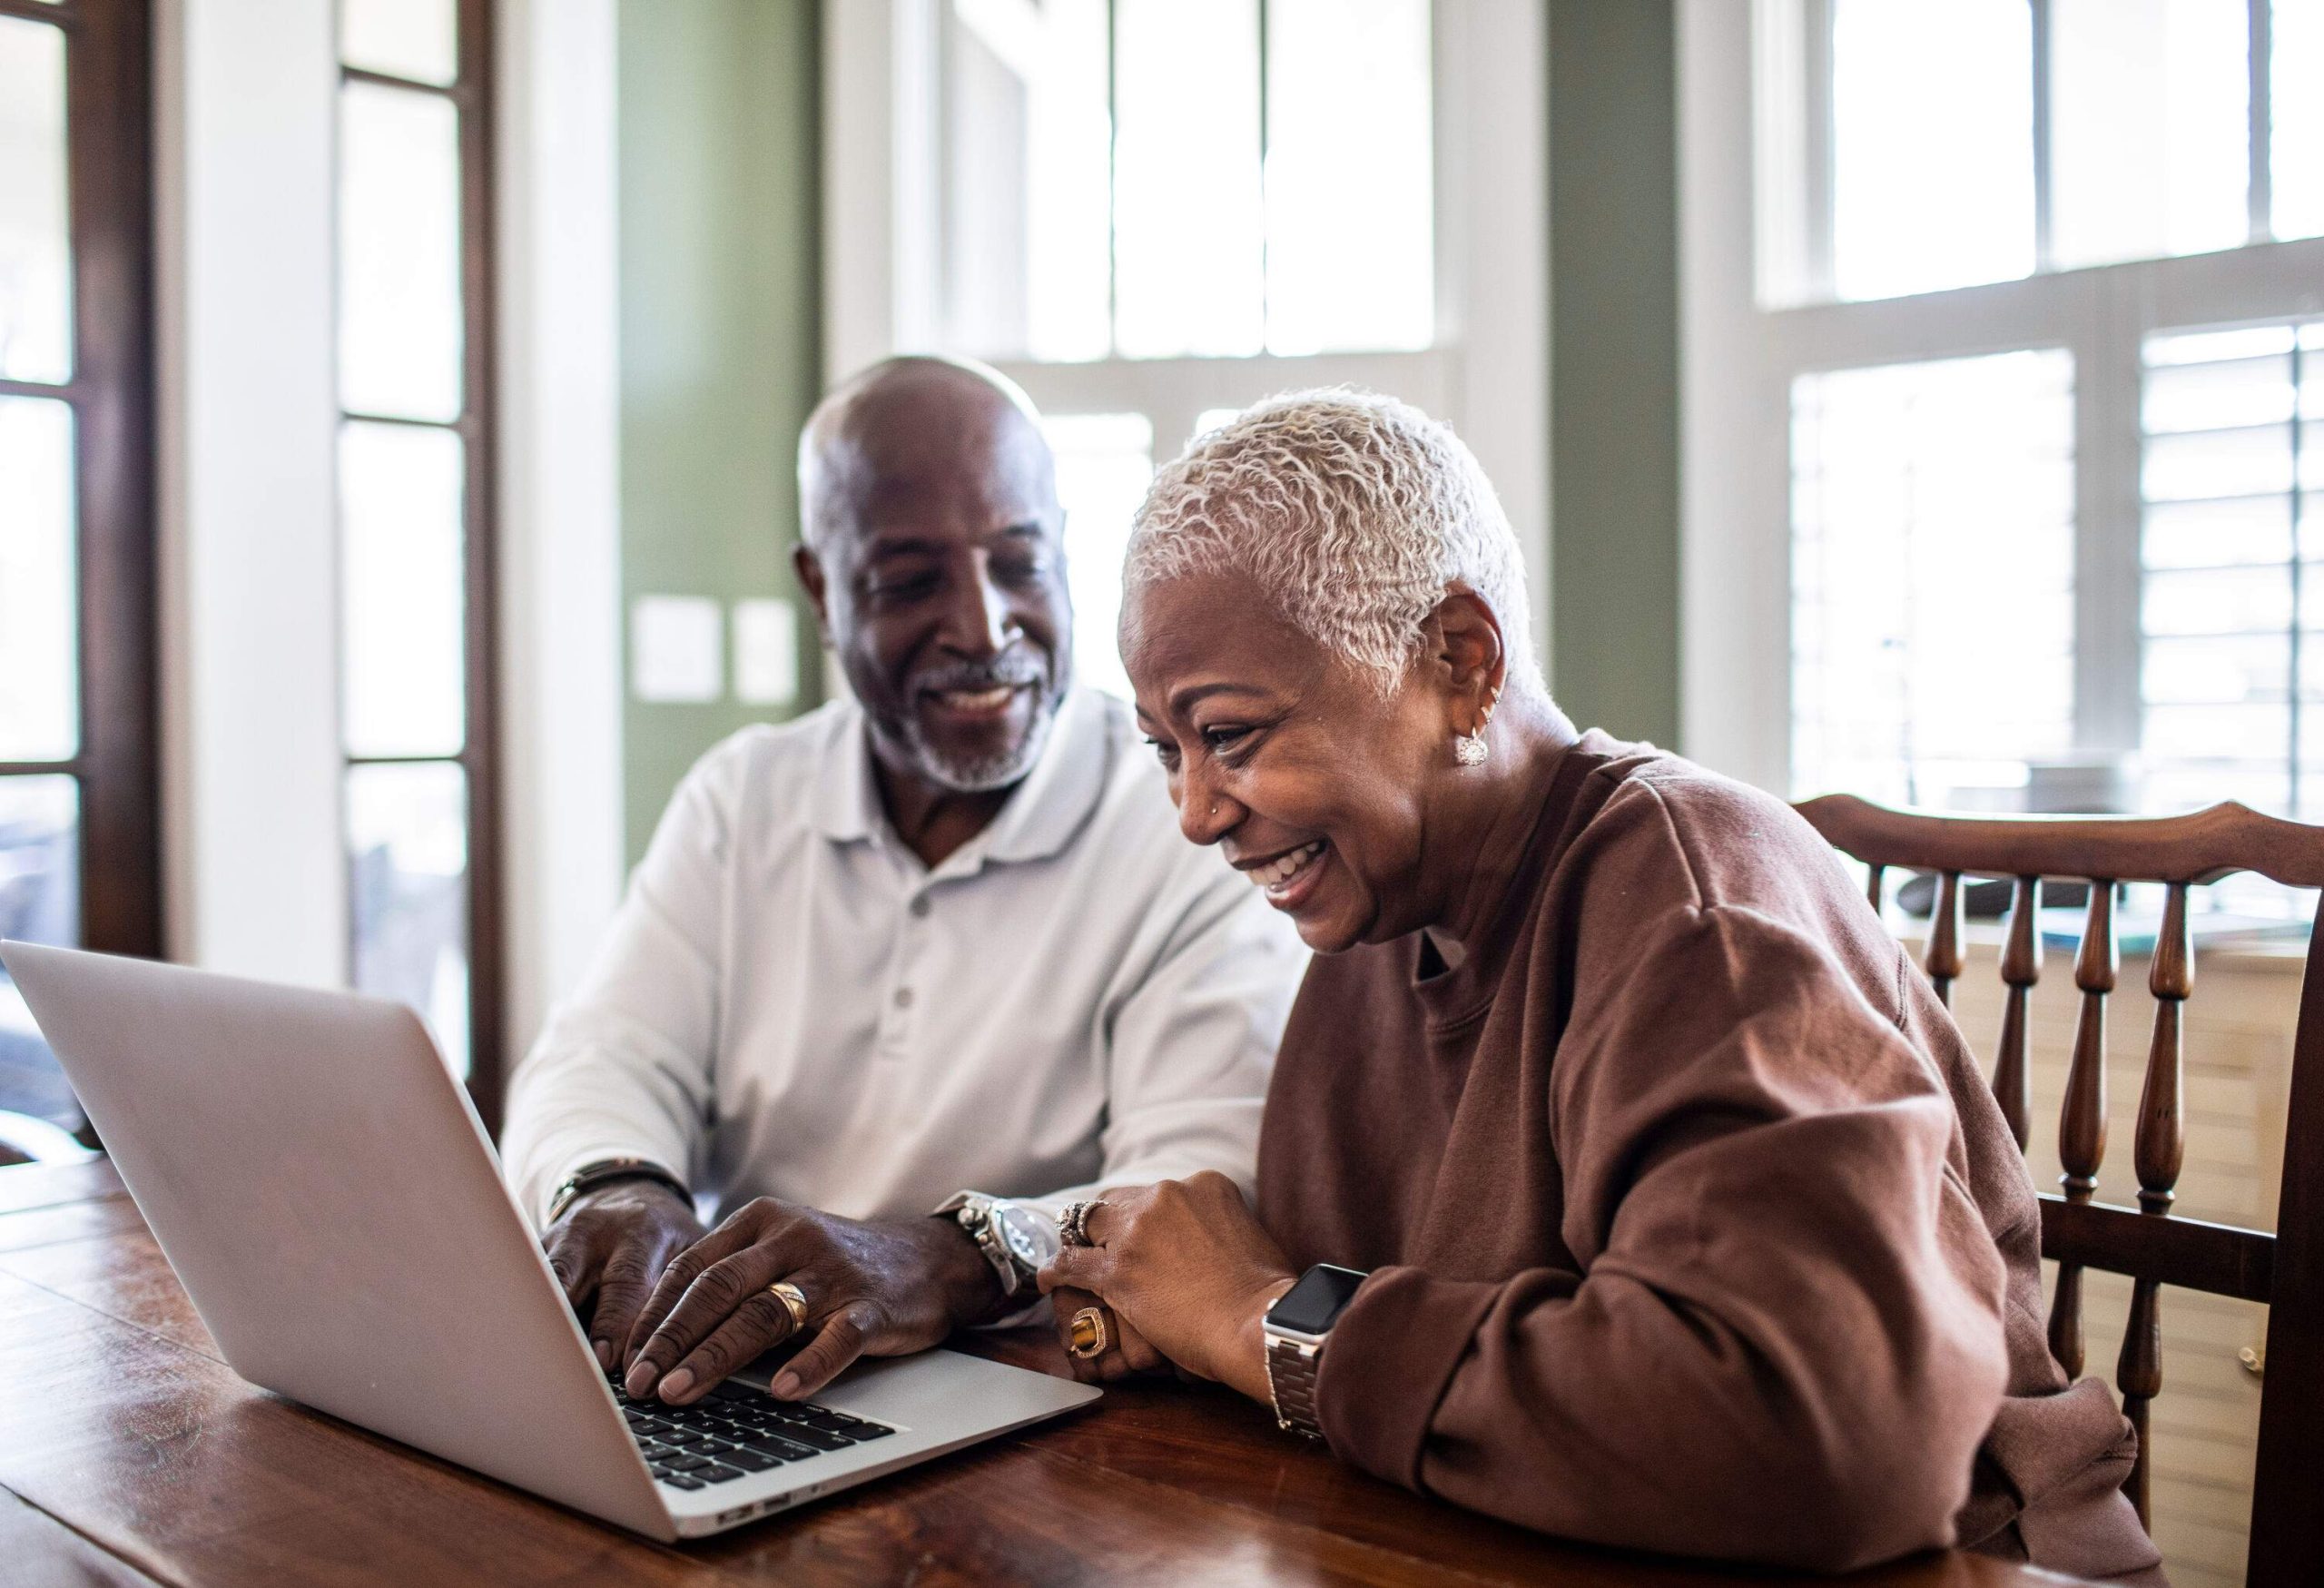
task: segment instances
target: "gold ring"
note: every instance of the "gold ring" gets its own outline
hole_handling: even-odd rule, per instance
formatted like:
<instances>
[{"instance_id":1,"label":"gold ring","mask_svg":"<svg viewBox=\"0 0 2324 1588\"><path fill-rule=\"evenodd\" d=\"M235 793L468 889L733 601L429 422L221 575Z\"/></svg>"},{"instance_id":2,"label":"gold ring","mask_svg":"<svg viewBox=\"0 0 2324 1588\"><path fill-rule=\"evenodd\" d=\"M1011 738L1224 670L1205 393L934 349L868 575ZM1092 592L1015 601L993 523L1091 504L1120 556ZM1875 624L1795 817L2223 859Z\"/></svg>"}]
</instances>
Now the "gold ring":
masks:
<instances>
[{"instance_id":1,"label":"gold ring","mask_svg":"<svg viewBox=\"0 0 2324 1588\"><path fill-rule=\"evenodd\" d=\"M803 1330L807 1321L808 1307L804 1292L796 1285L786 1280L773 1283L767 1289L784 1307L790 1317L793 1335Z\"/></svg>"},{"instance_id":2,"label":"gold ring","mask_svg":"<svg viewBox=\"0 0 2324 1588\"><path fill-rule=\"evenodd\" d=\"M1103 1309L1098 1307L1085 1307L1075 1313L1068 1322L1069 1353L1077 1358L1087 1359L1101 1356L1108 1347L1108 1335Z\"/></svg>"}]
</instances>

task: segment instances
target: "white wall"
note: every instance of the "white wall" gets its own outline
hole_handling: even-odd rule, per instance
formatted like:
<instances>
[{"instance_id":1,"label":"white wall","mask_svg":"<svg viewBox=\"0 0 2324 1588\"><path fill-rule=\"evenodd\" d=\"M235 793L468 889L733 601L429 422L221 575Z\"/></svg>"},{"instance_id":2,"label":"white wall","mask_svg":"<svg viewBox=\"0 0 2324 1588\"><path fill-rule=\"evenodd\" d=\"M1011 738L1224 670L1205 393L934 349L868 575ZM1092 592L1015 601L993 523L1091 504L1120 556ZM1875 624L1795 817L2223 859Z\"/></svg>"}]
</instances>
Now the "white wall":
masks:
<instances>
[{"instance_id":1,"label":"white wall","mask_svg":"<svg viewBox=\"0 0 2324 1588\"><path fill-rule=\"evenodd\" d=\"M164 811L170 955L189 963L273 980L336 986L348 976L338 692L334 270L335 6L321 0L159 0L155 22ZM500 517L509 1052L522 1052L549 1001L576 976L615 905L622 880L615 196L615 0L504 0L499 8Z\"/></svg>"},{"instance_id":2,"label":"white wall","mask_svg":"<svg viewBox=\"0 0 2324 1588\"><path fill-rule=\"evenodd\" d=\"M310 0L163 0L156 6L157 223L164 830L169 947L172 957L222 971L321 985L344 980L347 936L340 827L334 508L333 120L337 83L331 6Z\"/></svg>"},{"instance_id":3,"label":"white wall","mask_svg":"<svg viewBox=\"0 0 2324 1588\"><path fill-rule=\"evenodd\" d=\"M500 104L502 370L500 466L504 809L508 961L507 1050L513 1064L537 1032L550 1003L574 985L615 905L623 879L616 186L617 0L502 0Z\"/></svg>"}]
</instances>

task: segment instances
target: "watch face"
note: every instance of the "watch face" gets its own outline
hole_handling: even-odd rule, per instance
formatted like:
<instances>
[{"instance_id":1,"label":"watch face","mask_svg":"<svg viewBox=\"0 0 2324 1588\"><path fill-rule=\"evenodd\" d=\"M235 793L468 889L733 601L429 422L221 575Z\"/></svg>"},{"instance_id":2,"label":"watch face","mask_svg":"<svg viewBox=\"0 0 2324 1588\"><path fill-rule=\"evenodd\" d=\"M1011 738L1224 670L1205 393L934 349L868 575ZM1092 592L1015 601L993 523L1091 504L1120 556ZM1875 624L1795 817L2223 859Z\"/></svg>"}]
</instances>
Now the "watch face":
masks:
<instances>
[{"instance_id":1,"label":"watch face","mask_svg":"<svg viewBox=\"0 0 2324 1588\"><path fill-rule=\"evenodd\" d=\"M1310 1268L1269 1310L1265 1321L1274 1327L1300 1334L1319 1335L1328 1331L1368 1276L1354 1270L1320 1264Z\"/></svg>"},{"instance_id":2,"label":"watch face","mask_svg":"<svg viewBox=\"0 0 2324 1588\"><path fill-rule=\"evenodd\" d=\"M1055 1258L1061 1245L1055 1225L1043 1215L1011 1204L996 1204L992 1216L1006 1248L1016 1260L1029 1269L1038 1270Z\"/></svg>"}]
</instances>

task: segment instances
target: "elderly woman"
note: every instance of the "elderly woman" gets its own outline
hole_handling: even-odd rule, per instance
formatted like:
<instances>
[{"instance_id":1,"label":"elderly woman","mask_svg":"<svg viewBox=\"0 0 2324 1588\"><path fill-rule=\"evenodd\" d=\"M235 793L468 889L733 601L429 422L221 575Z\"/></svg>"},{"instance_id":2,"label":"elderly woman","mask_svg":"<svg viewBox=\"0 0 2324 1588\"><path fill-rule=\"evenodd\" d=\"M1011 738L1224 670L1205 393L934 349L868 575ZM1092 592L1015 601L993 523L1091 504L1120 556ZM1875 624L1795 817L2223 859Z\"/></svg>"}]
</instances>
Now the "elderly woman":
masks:
<instances>
[{"instance_id":1,"label":"elderly woman","mask_svg":"<svg viewBox=\"0 0 2324 1588\"><path fill-rule=\"evenodd\" d=\"M1111 1192L1068 1218L1069 1247L1043 1276L1067 1332L1107 1377L1167 1358L1272 1406L1283 1424L1377 1476L1544 1531L1618 1545L1837 1570L1951 1543L2094 1576L2153 1573L2158 1558L2121 1491L2133 1444L2102 1384L2066 1385L2040 1324L2037 1199L2020 1154L1955 1027L1816 834L1781 803L1647 745L1575 731L1534 669L1521 549L1477 462L1447 428L1392 399L1334 391L1274 399L1206 437L1159 476L1129 549L1121 639L1138 707L1191 841L1218 847L1317 952L1282 1044L1263 1127L1256 1212L1218 1176Z\"/></svg>"}]
</instances>

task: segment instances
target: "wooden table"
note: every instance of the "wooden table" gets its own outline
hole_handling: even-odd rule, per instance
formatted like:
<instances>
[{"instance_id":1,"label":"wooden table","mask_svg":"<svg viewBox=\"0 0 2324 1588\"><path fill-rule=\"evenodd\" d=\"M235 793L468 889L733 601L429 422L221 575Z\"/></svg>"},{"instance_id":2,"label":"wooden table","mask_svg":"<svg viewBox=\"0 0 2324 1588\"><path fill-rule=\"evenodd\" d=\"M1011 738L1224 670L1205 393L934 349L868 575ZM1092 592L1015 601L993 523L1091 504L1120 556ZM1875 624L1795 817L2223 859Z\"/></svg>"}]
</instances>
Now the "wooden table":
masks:
<instances>
[{"instance_id":1,"label":"wooden table","mask_svg":"<svg viewBox=\"0 0 2324 1588\"><path fill-rule=\"evenodd\" d=\"M1114 1388L1097 1407L704 1543L672 1548L644 1541L252 1388L227 1368L109 1165L0 1169L0 1580L11 1584L484 1583L1552 1583L1627 1588L1746 1580L1737 1574L1564 1544L1379 1484L1279 1435L1262 1410L1226 1392L1163 1384ZM1848 1581L1896 1587L2023 1588L2062 1580L1961 1554L1923 1557ZM1029 1335L988 1345L988 1352L1037 1366L1055 1346Z\"/></svg>"}]
</instances>

